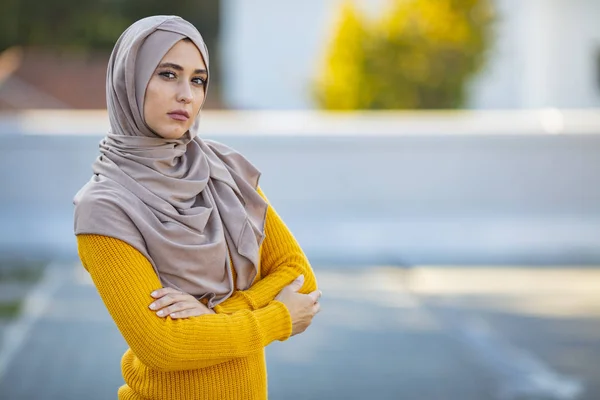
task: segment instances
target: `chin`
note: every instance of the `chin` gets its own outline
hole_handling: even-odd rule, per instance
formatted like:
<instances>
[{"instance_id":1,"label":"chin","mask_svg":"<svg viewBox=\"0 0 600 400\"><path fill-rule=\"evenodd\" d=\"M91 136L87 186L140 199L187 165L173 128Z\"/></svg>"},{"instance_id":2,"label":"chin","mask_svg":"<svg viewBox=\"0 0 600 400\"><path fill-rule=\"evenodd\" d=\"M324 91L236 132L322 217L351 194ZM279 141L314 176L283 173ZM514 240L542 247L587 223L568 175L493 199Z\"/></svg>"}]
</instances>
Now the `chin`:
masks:
<instances>
[{"instance_id":1,"label":"chin","mask_svg":"<svg viewBox=\"0 0 600 400\"><path fill-rule=\"evenodd\" d=\"M184 132L171 132L167 134L158 134L161 136L166 139L179 139L184 135L186 131L182 131Z\"/></svg>"},{"instance_id":2,"label":"chin","mask_svg":"<svg viewBox=\"0 0 600 400\"><path fill-rule=\"evenodd\" d=\"M187 129L183 129L180 127L175 128L171 127L164 127L166 128L154 130L160 136L166 139L178 139L182 137L187 131Z\"/></svg>"}]
</instances>

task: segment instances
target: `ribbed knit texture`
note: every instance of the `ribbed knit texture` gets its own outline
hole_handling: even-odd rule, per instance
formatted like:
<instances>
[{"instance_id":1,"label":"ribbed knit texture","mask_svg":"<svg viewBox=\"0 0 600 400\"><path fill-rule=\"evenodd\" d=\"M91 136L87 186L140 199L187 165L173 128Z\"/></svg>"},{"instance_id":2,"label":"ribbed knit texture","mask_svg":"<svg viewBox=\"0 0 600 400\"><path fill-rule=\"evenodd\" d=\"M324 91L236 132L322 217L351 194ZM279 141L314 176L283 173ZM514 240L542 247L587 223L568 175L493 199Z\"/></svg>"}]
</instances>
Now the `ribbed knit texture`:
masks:
<instances>
[{"instance_id":1,"label":"ribbed knit texture","mask_svg":"<svg viewBox=\"0 0 600 400\"><path fill-rule=\"evenodd\" d=\"M153 300L149 293L162 286L149 261L133 247L118 239L97 235L81 235L77 236L80 259L89 272L104 303L129 346L121 361L122 372L126 384L118 390L119 399L267 399L267 383L264 347L276 340L283 341L290 337L292 325L289 313L283 303L273 300L277 294L300 274L305 274L305 283L300 292L308 293L316 289L316 280L310 264L294 237L270 205L267 213L264 242L261 248L260 274L250 289L243 291L236 290L232 296L214 309L217 313L184 319L159 318L148 306Z\"/></svg>"}]
</instances>

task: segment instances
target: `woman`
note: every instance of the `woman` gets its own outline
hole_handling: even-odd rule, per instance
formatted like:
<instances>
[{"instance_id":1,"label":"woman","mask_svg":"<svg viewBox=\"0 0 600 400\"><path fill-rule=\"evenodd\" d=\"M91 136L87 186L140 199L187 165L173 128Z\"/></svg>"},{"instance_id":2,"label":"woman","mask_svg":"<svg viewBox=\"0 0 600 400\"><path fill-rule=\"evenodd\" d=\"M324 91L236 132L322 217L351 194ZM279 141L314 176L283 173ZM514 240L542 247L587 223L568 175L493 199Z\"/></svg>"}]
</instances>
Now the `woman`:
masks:
<instances>
[{"instance_id":1,"label":"woman","mask_svg":"<svg viewBox=\"0 0 600 400\"><path fill-rule=\"evenodd\" d=\"M137 21L124 32L117 42L110 58L107 77L107 99L111 131L100 143L100 155L93 165L94 177L75 195L75 230L80 258L93 280L106 306L129 346L121 361L125 385L118 390L119 399L265 399L267 395L264 347L275 340L283 341L305 330L320 307L318 300L320 296L312 269L301 249L258 186L260 172L240 154L222 144L198 138L199 117L209 82L209 60L207 50L199 32L187 21L175 16L156 16Z\"/></svg>"}]
</instances>

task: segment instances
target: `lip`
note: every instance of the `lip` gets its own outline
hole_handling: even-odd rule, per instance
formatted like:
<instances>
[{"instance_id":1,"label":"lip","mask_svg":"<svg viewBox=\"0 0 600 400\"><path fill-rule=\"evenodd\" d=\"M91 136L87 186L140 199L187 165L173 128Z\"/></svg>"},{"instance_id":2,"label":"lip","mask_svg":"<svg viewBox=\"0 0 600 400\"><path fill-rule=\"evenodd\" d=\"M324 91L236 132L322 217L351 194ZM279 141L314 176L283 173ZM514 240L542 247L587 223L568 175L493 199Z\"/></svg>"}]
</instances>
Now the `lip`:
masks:
<instances>
[{"instance_id":1,"label":"lip","mask_svg":"<svg viewBox=\"0 0 600 400\"><path fill-rule=\"evenodd\" d=\"M185 121L189 119L189 114L187 111L183 110L175 110L167 114L173 119L181 121Z\"/></svg>"}]
</instances>

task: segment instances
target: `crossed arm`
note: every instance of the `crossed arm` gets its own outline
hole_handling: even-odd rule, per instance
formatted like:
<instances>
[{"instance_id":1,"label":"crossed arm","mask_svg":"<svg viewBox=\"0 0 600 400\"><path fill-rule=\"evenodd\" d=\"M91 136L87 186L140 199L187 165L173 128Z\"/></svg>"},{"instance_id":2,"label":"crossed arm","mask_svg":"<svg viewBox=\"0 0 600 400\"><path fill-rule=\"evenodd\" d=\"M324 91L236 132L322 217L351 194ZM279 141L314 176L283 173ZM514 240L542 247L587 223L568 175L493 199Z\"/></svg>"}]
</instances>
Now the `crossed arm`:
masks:
<instances>
[{"instance_id":1,"label":"crossed arm","mask_svg":"<svg viewBox=\"0 0 600 400\"><path fill-rule=\"evenodd\" d=\"M317 290L316 278L307 258L294 237L272 206L269 205L266 218L265 229L265 238L261 251L261 273L262 277L247 290L237 290L226 300L214 308L214 313L231 314L240 310L257 310L264 307L278 295L284 288L302 274L304 281L298 293L308 294ZM197 303L193 297L169 288L164 288L156 291L153 295L157 300L150 308L156 311L158 316L165 316L169 315L176 318L182 318L209 313L208 309L201 304ZM258 192L268 203L268 199L259 187Z\"/></svg>"},{"instance_id":2,"label":"crossed arm","mask_svg":"<svg viewBox=\"0 0 600 400\"><path fill-rule=\"evenodd\" d=\"M266 236L263 244L261 256L261 271L262 279L257 282L250 288L244 291L235 291L232 296L215 308L217 313L231 313L241 309L256 310L265 306L277 296L283 288L292 282L300 275L304 275L304 283L299 292L305 294L309 294L317 289L317 280L306 256L295 238L273 207L269 204L266 220L265 231ZM259 186L258 193L268 202L267 198Z\"/></svg>"},{"instance_id":3,"label":"crossed arm","mask_svg":"<svg viewBox=\"0 0 600 400\"><path fill-rule=\"evenodd\" d=\"M300 293L307 293L316 290L316 280L311 267L298 244L273 208L269 207L261 260L261 270L263 278L246 291L237 291L226 301L215 308L216 315L204 315L186 319L158 318L148 306L154 300L149 294L160 287L160 282L148 260L137 250L118 239L96 235L78 235L79 253L84 266L89 272L108 310L128 344L141 361L148 366L161 371L199 369L227 361L233 358L246 356L266 346L274 340L285 340L292 334L292 323L289 312L283 303L274 299L281 290L301 274L305 276L305 281Z\"/></svg>"}]
</instances>

